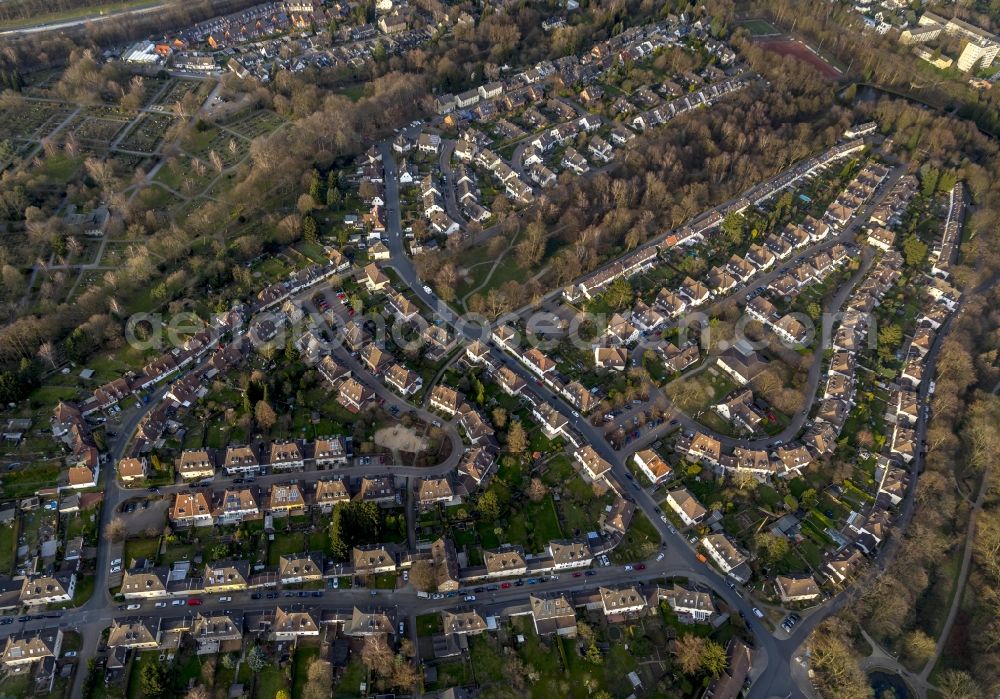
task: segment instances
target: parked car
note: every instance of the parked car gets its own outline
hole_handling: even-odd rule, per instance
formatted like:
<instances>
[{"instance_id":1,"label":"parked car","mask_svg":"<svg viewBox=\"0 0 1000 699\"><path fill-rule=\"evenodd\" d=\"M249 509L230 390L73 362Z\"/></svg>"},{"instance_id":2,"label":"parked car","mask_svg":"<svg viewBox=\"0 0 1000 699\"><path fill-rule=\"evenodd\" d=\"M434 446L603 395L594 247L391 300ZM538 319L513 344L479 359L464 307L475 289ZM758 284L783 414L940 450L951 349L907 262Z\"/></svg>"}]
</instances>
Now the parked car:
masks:
<instances>
[{"instance_id":1,"label":"parked car","mask_svg":"<svg viewBox=\"0 0 1000 699\"><path fill-rule=\"evenodd\" d=\"M189 598L187 601L187 605L190 606L199 606L202 604L202 600L198 598Z\"/></svg>"},{"instance_id":2,"label":"parked car","mask_svg":"<svg viewBox=\"0 0 1000 699\"><path fill-rule=\"evenodd\" d=\"M755 607L751 609L753 613L757 618L763 619L765 615L764 616L763 612L759 609Z\"/></svg>"},{"instance_id":3,"label":"parked car","mask_svg":"<svg viewBox=\"0 0 1000 699\"><path fill-rule=\"evenodd\" d=\"M163 601L159 602L156 602L154 605L155 608L163 608L167 606L167 603Z\"/></svg>"},{"instance_id":4,"label":"parked car","mask_svg":"<svg viewBox=\"0 0 1000 699\"><path fill-rule=\"evenodd\" d=\"M137 603L131 603L127 605L126 605L125 609L129 611L132 611L137 610L141 608L141 604Z\"/></svg>"},{"instance_id":5,"label":"parked car","mask_svg":"<svg viewBox=\"0 0 1000 699\"><path fill-rule=\"evenodd\" d=\"M171 602L171 606L177 606L184 605L185 601L180 599L176 599Z\"/></svg>"},{"instance_id":6,"label":"parked car","mask_svg":"<svg viewBox=\"0 0 1000 699\"><path fill-rule=\"evenodd\" d=\"M466 595L464 599L467 602L472 602L476 601L476 596L474 595Z\"/></svg>"}]
</instances>

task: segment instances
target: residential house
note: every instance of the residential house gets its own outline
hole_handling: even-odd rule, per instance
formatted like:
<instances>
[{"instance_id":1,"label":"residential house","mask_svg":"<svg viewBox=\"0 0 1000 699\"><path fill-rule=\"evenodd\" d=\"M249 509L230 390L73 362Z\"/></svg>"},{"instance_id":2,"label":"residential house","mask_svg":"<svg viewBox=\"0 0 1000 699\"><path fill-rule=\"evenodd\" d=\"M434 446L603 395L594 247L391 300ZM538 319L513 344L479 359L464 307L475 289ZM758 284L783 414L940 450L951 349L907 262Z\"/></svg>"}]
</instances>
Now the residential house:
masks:
<instances>
[{"instance_id":1,"label":"residential house","mask_svg":"<svg viewBox=\"0 0 1000 699\"><path fill-rule=\"evenodd\" d=\"M394 481L391 476L382 476L378 477L362 477L355 499L366 502L374 502L380 506L387 507L392 507L398 504L398 496Z\"/></svg>"},{"instance_id":2,"label":"residential house","mask_svg":"<svg viewBox=\"0 0 1000 699\"><path fill-rule=\"evenodd\" d=\"M813 600L820 596L820 590L812 575L778 575L775 579L775 589L784 604Z\"/></svg>"},{"instance_id":3,"label":"residential house","mask_svg":"<svg viewBox=\"0 0 1000 699\"><path fill-rule=\"evenodd\" d=\"M662 482L669 478L672 472L671 467L654 451L650 449L638 451L632 455L633 461L640 470L654 485Z\"/></svg>"},{"instance_id":4,"label":"residential house","mask_svg":"<svg viewBox=\"0 0 1000 699\"><path fill-rule=\"evenodd\" d=\"M249 574L249 563L245 561L216 561L206 565L205 569L203 587L204 591L209 594L234 591L248 590Z\"/></svg>"},{"instance_id":5,"label":"residential house","mask_svg":"<svg viewBox=\"0 0 1000 699\"><path fill-rule=\"evenodd\" d=\"M159 618L149 618L143 619L134 617L126 619L115 619L112 623L108 634L107 645L109 649L121 648L131 650L156 650L159 646L160 627L162 622Z\"/></svg>"},{"instance_id":6,"label":"residential house","mask_svg":"<svg viewBox=\"0 0 1000 699\"><path fill-rule=\"evenodd\" d=\"M218 654L224 652L237 652L242 649L243 631L243 618L241 614L216 612L207 614L196 614L191 626L190 634L197 644L196 655Z\"/></svg>"},{"instance_id":7,"label":"residential house","mask_svg":"<svg viewBox=\"0 0 1000 699\"><path fill-rule=\"evenodd\" d=\"M320 628L318 619L314 613L301 608L294 608L277 606L270 628L269 635L271 640L278 642L296 642L299 638L308 637L318 637Z\"/></svg>"},{"instance_id":8,"label":"residential house","mask_svg":"<svg viewBox=\"0 0 1000 699\"><path fill-rule=\"evenodd\" d=\"M749 580L748 556L733 543L725 533L714 533L702 537L701 542L702 546L716 565L729 576L744 582Z\"/></svg>"},{"instance_id":9,"label":"residential house","mask_svg":"<svg viewBox=\"0 0 1000 699\"><path fill-rule=\"evenodd\" d=\"M225 490L219 503L213 514L217 524L222 525L236 524L246 521L259 519L261 515L257 499L250 488L241 488L239 489L229 489Z\"/></svg>"},{"instance_id":10,"label":"residential house","mask_svg":"<svg viewBox=\"0 0 1000 699\"><path fill-rule=\"evenodd\" d=\"M145 599L167 596L168 570L164 567L150 570L136 571L125 570L119 592L126 600L135 599Z\"/></svg>"},{"instance_id":11,"label":"residential house","mask_svg":"<svg viewBox=\"0 0 1000 699\"><path fill-rule=\"evenodd\" d=\"M274 516L292 516L303 514L305 510L305 498L298 484L294 483L273 483L270 488L268 502L268 512Z\"/></svg>"},{"instance_id":12,"label":"residential house","mask_svg":"<svg viewBox=\"0 0 1000 699\"><path fill-rule=\"evenodd\" d=\"M148 463L144 456L143 458L126 458L118 461L117 468L119 479L126 484L132 483L145 479L148 475Z\"/></svg>"},{"instance_id":13,"label":"residential house","mask_svg":"<svg viewBox=\"0 0 1000 699\"><path fill-rule=\"evenodd\" d=\"M365 405L374 397L374 391L360 383L352 376L344 381L340 386L338 392L337 402L351 412L356 413L360 412Z\"/></svg>"},{"instance_id":14,"label":"residential house","mask_svg":"<svg viewBox=\"0 0 1000 699\"><path fill-rule=\"evenodd\" d=\"M574 458L591 480L599 480L603 479L606 473L611 470L611 464L598 455L592 446L588 444L578 449L574 453Z\"/></svg>"},{"instance_id":15,"label":"residential house","mask_svg":"<svg viewBox=\"0 0 1000 699\"><path fill-rule=\"evenodd\" d=\"M429 403L431 408L441 411L453 417L464 402L464 396L459 392L449 387L439 384L432 388Z\"/></svg>"},{"instance_id":16,"label":"residential house","mask_svg":"<svg viewBox=\"0 0 1000 699\"><path fill-rule=\"evenodd\" d=\"M498 549L492 550L485 550L483 556L488 578L524 575L528 571L523 549L519 546L506 545Z\"/></svg>"},{"instance_id":17,"label":"residential house","mask_svg":"<svg viewBox=\"0 0 1000 699\"><path fill-rule=\"evenodd\" d=\"M593 554L590 547L585 541L568 541L551 541L547 546L547 551L553 562L553 571L587 567L593 562Z\"/></svg>"},{"instance_id":18,"label":"residential house","mask_svg":"<svg viewBox=\"0 0 1000 699\"><path fill-rule=\"evenodd\" d=\"M544 596L529 595L529 603L531 610L532 619L536 634L542 636L554 634L571 638L576 636L577 626L575 609L568 599L564 595Z\"/></svg>"},{"instance_id":19,"label":"residential house","mask_svg":"<svg viewBox=\"0 0 1000 699\"><path fill-rule=\"evenodd\" d=\"M418 483L416 491L418 505L422 508L428 508L440 503L444 505L450 504L455 498L455 492L447 478L434 478L432 479L421 479Z\"/></svg>"},{"instance_id":20,"label":"residential house","mask_svg":"<svg viewBox=\"0 0 1000 699\"><path fill-rule=\"evenodd\" d=\"M650 605L656 605L665 600L681 622L686 623L704 623L710 620L716 611L715 605L711 593L697 590L691 590L676 584L668 588L657 587L650 596Z\"/></svg>"},{"instance_id":21,"label":"residential house","mask_svg":"<svg viewBox=\"0 0 1000 699\"><path fill-rule=\"evenodd\" d=\"M556 370L556 363L544 354L536 347L532 347L521 356L527 367L544 378Z\"/></svg>"},{"instance_id":22,"label":"residential house","mask_svg":"<svg viewBox=\"0 0 1000 699\"><path fill-rule=\"evenodd\" d=\"M594 347L594 362L596 368L614 371L624 371L627 366L627 362L628 350L623 347L612 346L614 347Z\"/></svg>"},{"instance_id":23,"label":"residential house","mask_svg":"<svg viewBox=\"0 0 1000 699\"><path fill-rule=\"evenodd\" d=\"M47 659L55 659L61 656L63 633L59 627L50 627L32 631L24 630L9 635L4 641L3 652L0 656L0 664L10 673L20 672L19 668Z\"/></svg>"},{"instance_id":24,"label":"residential house","mask_svg":"<svg viewBox=\"0 0 1000 699\"><path fill-rule=\"evenodd\" d=\"M686 526L692 526L702 521L707 513L706 509L684 486L668 493L666 500L671 509L679 516Z\"/></svg>"},{"instance_id":25,"label":"residential house","mask_svg":"<svg viewBox=\"0 0 1000 699\"><path fill-rule=\"evenodd\" d=\"M313 459L317 468L324 468L328 466L341 465L348 463L348 458L345 439L339 436L337 437L329 437L316 439L313 449Z\"/></svg>"},{"instance_id":26,"label":"residential house","mask_svg":"<svg viewBox=\"0 0 1000 699\"><path fill-rule=\"evenodd\" d=\"M304 469L304 461L300 447L296 442L272 442L270 450L270 454L269 465L274 472L282 471L300 470Z\"/></svg>"},{"instance_id":27,"label":"residential house","mask_svg":"<svg viewBox=\"0 0 1000 699\"><path fill-rule=\"evenodd\" d=\"M30 575L23 580L19 597L19 602L23 605L29 607L51 604L58 604L72 601L77 583L76 572L71 573L59 573L52 575L43 574L39 575Z\"/></svg>"},{"instance_id":28,"label":"residential house","mask_svg":"<svg viewBox=\"0 0 1000 699\"><path fill-rule=\"evenodd\" d=\"M282 585L288 585L315 582L322 580L323 576L323 561L322 554L315 552L283 555L279 557L279 578Z\"/></svg>"},{"instance_id":29,"label":"residential house","mask_svg":"<svg viewBox=\"0 0 1000 699\"><path fill-rule=\"evenodd\" d=\"M627 532L630 523L635 510L635 505L631 502L619 497L615 501L612 505L608 506L602 515L600 523L602 528L614 534L622 536Z\"/></svg>"},{"instance_id":30,"label":"residential house","mask_svg":"<svg viewBox=\"0 0 1000 699\"><path fill-rule=\"evenodd\" d=\"M436 590L440 592L450 592L459 590L459 569L456 549L450 539L440 538L433 542L431 546L430 557L434 567Z\"/></svg>"},{"instance_id":31,"label":"residential house","mask_svg":"<svg viewBox=\"0 0 1000 699\"><path fill-rule=\"evenodd\" d=\"M397 567L396 555L387 546L377 544L367 546L355 547L352 551L352 562L355 576L364 577L385 573L394 572Z\"/></svg>"},{"instance_id":32,"label":"residential house","mask_svg":"<svg viewBox=\"0 0 1000 699\"><path fill-rule=\"evenodd\" d=\"M214 521L212 510L204 492L198 491L196 492L182 492L176 494L170 512L170 521L177 527L200 527L213 525Z\"/></svg>"},{"instance_id":33,"label":"residential house","mask_svg":"<svg viewBox=\"0 0 1000 699\"><path fill-rule=\"evenodd\" d=\"M350 494L343 480L335 479L333 480L321 480L317 482L316 487L315 497L313 505L324 514L329 514L337 504L350 502Z\"/></svg>"},{"instance_id":34,"label":"residential house","mask_svg":"<svg viewBox=\"0 0 1000 699\"><path fill-rule=\"evenodd\" d=\"M176 471L181 478L185 480L194 480L208 478L212 478L215 473L215 466L207 450L201 449L199 450L186 450L182 452L176 463Z\"/></svg>"},{"instance_id":35,"label":"residential house","mask_svg":"<svg viewBox=\"0 0 1000 699\"><path fill-rule=\"evenodd\" d=\"M224 471L229 475L255 474L260 471L261 464L256 452L251 446L237 446L235 447L229 447L226 452L223 464Z\"/></svg>"},{"instance_id":36,"label":"residential house","mask_svg":"<svg viewBox=\"0 0 1000 699\"><path fill-rule=\"evenodd\" d=\"M618 617L643 611L646 607L646 601L636 586L630 586L618 588L612 588L601 586L598 591L601 599L601 607L607 617Z\"/></svg>"}]
</instances>

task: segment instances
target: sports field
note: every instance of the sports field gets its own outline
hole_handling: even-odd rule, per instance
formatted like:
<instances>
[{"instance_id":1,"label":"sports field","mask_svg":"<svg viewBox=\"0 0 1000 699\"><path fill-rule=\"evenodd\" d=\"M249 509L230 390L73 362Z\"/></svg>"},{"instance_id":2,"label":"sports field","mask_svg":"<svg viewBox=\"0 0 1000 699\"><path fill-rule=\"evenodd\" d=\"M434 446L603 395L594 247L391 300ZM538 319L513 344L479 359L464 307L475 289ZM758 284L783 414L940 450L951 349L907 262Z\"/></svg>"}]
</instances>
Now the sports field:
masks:
<instances>
[{"instance_id":1,"label":"sports field","mask_svg":"<svg viewBox=\"0 0 1000 699\"><path fill-rule=\"evenodd\" d=\"M753 37L774 35L780 33L778 29L765 20L759 19L750 19L741 23L741 26L745 27Z\"/></svg>"},{"instance_id":2,"label":"sports field","mask_svg":"<svg viewBox=\"0 0 1000 699\"><path fill-rule=\"evenodd\" d=\"M839 80L842 76L841 72L800 41L787 39L760 40L759 45L782 56L791 56L813 67L824 77L833 81Z\"/></svg>"}]
</instances>

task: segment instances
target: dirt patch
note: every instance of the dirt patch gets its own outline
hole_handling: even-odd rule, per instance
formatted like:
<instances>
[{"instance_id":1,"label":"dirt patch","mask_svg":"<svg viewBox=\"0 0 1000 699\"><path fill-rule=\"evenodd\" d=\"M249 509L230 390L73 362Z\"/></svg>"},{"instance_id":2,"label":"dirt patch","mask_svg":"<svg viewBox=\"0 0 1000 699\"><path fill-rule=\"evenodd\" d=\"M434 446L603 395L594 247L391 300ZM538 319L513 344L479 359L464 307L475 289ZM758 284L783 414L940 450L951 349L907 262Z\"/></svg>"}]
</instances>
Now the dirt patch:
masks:
<instances>
[{"instance_id":1,"label":"dirt patch","mask_svg":"<svg viewBox=\"0 0 1000 699\"><path fill-rule=\"evenodd\" d=\"M770 39L758 41L760 46L781 56L790 56L814 68L825 78L832 81L839 80L842 76L841 71L831 65L805 44L797 40L785 39Z\"/></svg>"},{"instance_id":2,"label":"dirt patch","mask_svg":"<svg viewBox=\"0 0 1000 699\"><path fill-rule=\"evenodd\" d=\"M405 427L401 425L397 425L380 429L374 434L374 440L376 445L394 452L405 452L414 454L424 451L428 446L426 441L422 436L418 435L414 429Z\"/></svg>"}]
</instances>

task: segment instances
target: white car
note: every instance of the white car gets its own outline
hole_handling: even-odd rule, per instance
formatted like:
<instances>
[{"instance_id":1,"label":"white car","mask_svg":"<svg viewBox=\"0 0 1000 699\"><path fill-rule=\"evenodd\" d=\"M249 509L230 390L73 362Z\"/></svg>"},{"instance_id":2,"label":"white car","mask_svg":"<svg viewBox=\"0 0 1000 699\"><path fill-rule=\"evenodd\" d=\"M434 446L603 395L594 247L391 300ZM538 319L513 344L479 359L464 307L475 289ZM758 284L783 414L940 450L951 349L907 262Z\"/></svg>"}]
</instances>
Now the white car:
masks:
<instances>
[{"instance_id":1,"label":"white car","mask_svg":"<svg viewBox=\"0 0 1000 699\"><path fill-rule=\"evenodd\" d=\"M154 605L155 608L163 608L167 606L166 602L160 601L162 602L156 602Z\"/></svg>"},{"instance_id":2,"label":"white car","mask_svg":"<svg viewBox=\"0 0 1000 699\"><path fill-rule=\"evenodd\" d=\"M334 577L333 582L333 588L338 590L339 586L339 578Z\"/></svg>"},{"instance_id":3,"label":"white car","mask_svg":"<svg viewBox=\"0 0 1000 699\"><path fill-rule=\"evenodd\" d=\"M171 606L177 606L184 605L186 601L179 599L171 601Z\"/></svg>"},{"instance_id":4,"label":"white car","mask_svg":"<svg viewBox=\"0 0 1000 699\"><path fill-rule=\"evenodd\" d=\"M133 611L133 610L137 610L141 608L141 605L138 603L131 603L126 606L126 610Z\"/></svg>"},{"instance_id":5,"label":"white car","mask_svg":"<svg viewBox=\"0 0 1000 699\"><path fill-rule=\"evenodd\" d=\"M64 654L64 657L69 658L74 658L78 655L77 651L69 651Z\"/></svg>"},{"instance_id":6,"label":"white car","mask_svg":"<svg viewBox=\"0 0 1000 699\"><path fill-rule=\"evenodd\" d=\"M472 602L476 601L476 596L474 595L468 595L463 599L467 602Z\"/></svg>"},{"instance_id":7,"label":"white car","mask_svg":"<svg viewBox=\"0 0 1000 699\"><path fill-rule=\"evenodd\" d=\"M113 568L115 566L119 566L123 563L121 558L117 558L113 560L112 560L110 564Z\"/></svg>"},{"instance_id":8,"label":"white car","mask_svg":"<svg viewBox=\"0 0 1000 699\"><path fill-rule=\"evenodd\" d=\"M623 567L626 572L630 572L633 571L633 567L631 564L627 564Z\"/></svg>"},{"instance_id":9,"label":"white car","mask_svg":"<svg viewBox=\"0 0 1000 699\"><path fill-rule=\"evenodd\" d=\"M219 598L219 602L230 602L232 601L232 597L230 596L224 596Z\"/></svg>"},{"instance_id":10,"label":"white car","mask_svg":"<svg viewBox=\"0 0 1000 699\"><path fill-rule=\"evenodd\" d=\"M409 576L409 571L403 571L403 580L404 582L408 582Z\"/></svg>"},{"instance_id":11,"label":"white car","mask_svg":"<svg viewBox=\"0 0 1000 699\"><path fill-rule=\"evenodd\" d=\"M763 619L764 615L762 611L755 607L751 609L753 613L756 617Z\"/></svg>"},{"instance_id":12,"label":"white car","mask_svg":"<svg viewBox=\"0 0 1000 699\"><path fill-rule=\"evenodd\" d=\"M657 556L656 559L656 561L662 561L665 556L665 553L661 551Z\"/></svg>"},{"instance_id":13,"label":"white car","mask_svg":"<svg viewBox=\"0 0 1000 699\"><path fill-rule=\"evenodd\" d=\"M429 295L433 295L433 291L429 285L424 285L423 287L423 291L427 294Z\"/></svg>"},{"instance_id":14,"label":"white car","mask_svg":"<svg viewBox=\"0 0 1000 699\"><path fill-rule=\"evenodd\" d=\"M666 515L661 515L660 518L663 523L668 523L668 519L667 519Z\"/></svg>"}]
</instances>

